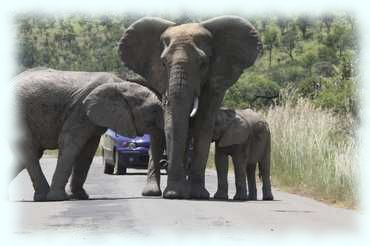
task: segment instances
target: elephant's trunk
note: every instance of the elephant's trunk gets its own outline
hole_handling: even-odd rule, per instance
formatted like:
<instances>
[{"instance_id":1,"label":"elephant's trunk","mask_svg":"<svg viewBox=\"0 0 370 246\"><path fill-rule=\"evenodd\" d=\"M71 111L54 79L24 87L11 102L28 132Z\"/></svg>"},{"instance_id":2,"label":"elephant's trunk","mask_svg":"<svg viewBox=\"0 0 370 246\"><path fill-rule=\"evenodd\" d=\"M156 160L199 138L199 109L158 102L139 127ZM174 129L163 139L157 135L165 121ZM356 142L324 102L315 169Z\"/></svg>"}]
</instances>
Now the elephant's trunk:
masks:
<instances>
[{"instance_id":1,"label":"elephant's trunk","mask_svg":"<svg viewBox=\"0 0 370 246\"><path fill-rule=\"evenodd\" d=\"M192 110L194 116L196 112L192 109L194 98L194 90L188 80L186 72L182 65L175 65L171 67L169 74L169 85L167 94L168 100L165 106L165 125L166 133L167 151L169 164L168 169L168 186L171 186L171 182L174 183L185 181L184 168L184 155L186 147L189 127L189 123L190 111Z\"/></svg>"}]
</instances>

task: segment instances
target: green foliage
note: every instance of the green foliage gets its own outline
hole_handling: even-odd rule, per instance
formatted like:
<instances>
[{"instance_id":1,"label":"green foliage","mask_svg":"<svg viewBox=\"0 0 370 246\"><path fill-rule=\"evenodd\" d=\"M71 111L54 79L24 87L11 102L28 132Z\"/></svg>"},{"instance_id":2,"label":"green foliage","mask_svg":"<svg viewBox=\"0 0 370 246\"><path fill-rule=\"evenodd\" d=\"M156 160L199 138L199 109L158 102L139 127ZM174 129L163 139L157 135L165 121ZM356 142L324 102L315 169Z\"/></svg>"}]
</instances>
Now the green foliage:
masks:
<instances>
[{"instance_id":1,"label":"green foliage","mask_svg":"<svg viewBox=\"0 0 370 246\"><path fill-rule=\"evenodd\" d=\"M245 107L254 107L261 108L275 103L279 104L279 90L288 86L298 89L302 96L312 99L317 106L331 108L340 113L350 112L355 114L357 105L356 92L356 72L355 68L358 52L356 25L355 19L349 15L340 13L336 14L327 13L318 17L304 15L300 16L281 16L264 18L258 17L250 19L259 32L264 46L263 54L254 66L245 71L237 82L226 94L224 104L232 108ZM128 70L121 64L117 54L117 43L123 32L131 23L141 15L127 14L120 16L104 16L72 15L60 16L29 15L18 15L15 21L17 32L17 49L18 72L28 68L43 66L51 67L56 69L94 71L111 71L120 74L127 74ZM202 20L209 17L194 16L186 14L175 16L167 14L162 17L181 23Z\"/></svg>"},{"instance_id":2,"label":"green foliage","mask_svg":"<svg viewBox=\"0 0 370 246\"><path fill-rule=\"evenodd\" d=\"M17 18L16 22L18 33L18 52L17 56L18 64L18 72L27 68L39 66L51 67L56 69L69 70L98 71L111 71L120 72L122 67L117 54L116 46L118 41L121 36L128 18L103 16L97 17L92 17L80 15L74 15L59 18L48 16L22 15Z\"/></svg>"},{"instance_id":3,"label":"green foliage","mask_svg":"<svg viewBox=\"0 0 370 246\"><path fill-rule=\"evenodd\" d=\"M336 14L328 13L320 17L308 16L284 16L264 18L256 18L252 21L260 32L264 46L264 53L253 67L245 71L237 82L226 94L224 104L233 108L249 106L258 108L273 104L280 103L278 98L272 97L276 91L283 88L292 87L297 89L301 96L312 99L315 105L319 107L329 108L338 113L351 113L356 117L357 109L357 76L355 67L358 55L358 47L355 20L349 15L340 13ZM255 99L262 95L264 99Z\"/></svg>"},{"instance_id":4,"label":"green foliage","mask_svg":"<svg viewBox=\"0 0 370 246\"><path fill-rule=\"evenodd\" d=\"M243 73L238 82L228 90L225 96L224 103L226 107L233 108L258 107L270 105L273 99L278 97L279 93L280 87L277 83L272 81L267 77L263 75L256 73Z\"/></svg>"}]
</instances>

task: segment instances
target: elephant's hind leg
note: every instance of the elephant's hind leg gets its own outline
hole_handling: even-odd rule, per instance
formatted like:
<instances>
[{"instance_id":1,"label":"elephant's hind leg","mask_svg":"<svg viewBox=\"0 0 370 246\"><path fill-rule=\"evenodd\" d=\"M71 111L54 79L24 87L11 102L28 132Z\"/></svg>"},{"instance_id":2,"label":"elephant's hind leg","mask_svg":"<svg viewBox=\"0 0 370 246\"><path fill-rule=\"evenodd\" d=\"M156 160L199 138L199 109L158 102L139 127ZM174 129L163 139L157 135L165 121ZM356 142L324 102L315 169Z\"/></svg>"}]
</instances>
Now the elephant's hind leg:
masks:
<instances>
[{"instance_id":1,"label":"elephant's hind leg","mask_svg":"<svg viewBox=\"0 0 370 246\"><path fill-rule=\"evenodd\" d=\"M271 189L270 172L270 153L269 153L259 162L259 166L262 179L262 184L263 182L262 188L263 196L263 200L272 200L274 199L273 196Z\"/></svg>"},{"instance_id":2,"label":"elephant's hind leg","mask_svg":"<svg viewBox=\"0 0 370 246\"><path fill-rule=\"evenodd\" d=\"M244 155L242 154L237 154L232 156L233 161L234 165L235 179L236 189L236 193L233 199L236 200L247 200L247 196L246 177L246 168L245 163L246 159Z\"/></svg>"},{"instance_id":3,"label":"elephant's hind leg","mask_svg":"<svg viewBox=\"0 0 370 246\"><path fill-rule=\"evenodd\" d=\"M46 178L43 173L40 165L39 160L42 154L43 153L32 149L32 144L22 147L22 156L19 161L18 168L14 174L17 173L14 177L25 167L30 177L35 191L33 198L34 201L47 201L47 195L50 189L49 185Z\"/></svg>"},{"instance_id":4,"label":"elephant's hind leg","mask_svg":"<svg viewBox=\"0 0 370 246\"><path fill-rule=\"evenodd\" d=\"M257 200L257 196L256 181L256 174L255 176L256 164L258 163L247 163L246 169L247 169L248 190L249 194L248 195L248 200Z\"/></svg>"},{"instance_id":5,"label":"elephant's hind leg","mask_svg":"<svg viewBox=\"0 0 370 246\"><path fill-rule=\"evenodd\" d=\"M273 195L271 189L270 172L271 152L271 134L266 124L266 130L265 132L266 136L266 140L265 144L266 148L265 147L264 155L261 156L261 160L259 162L260 176L262 177L262 181L263 185L262 186L263 196L263 200L274 200Z\"/></svg>"},{"instance_id":6,"label":"elephant's hind leg","mask_svg":"<svg viewBox=\"0 0 370 246\"><path fill-rule=\"evenodd\" d=\"M88 194L83 187L87 177L88 172L99 144L100 136L94 136L86 143L79 155L73 166L70 188L72 193L71 197L72 199L85 200L90 199Z\"/></svg>"}]
</instances>

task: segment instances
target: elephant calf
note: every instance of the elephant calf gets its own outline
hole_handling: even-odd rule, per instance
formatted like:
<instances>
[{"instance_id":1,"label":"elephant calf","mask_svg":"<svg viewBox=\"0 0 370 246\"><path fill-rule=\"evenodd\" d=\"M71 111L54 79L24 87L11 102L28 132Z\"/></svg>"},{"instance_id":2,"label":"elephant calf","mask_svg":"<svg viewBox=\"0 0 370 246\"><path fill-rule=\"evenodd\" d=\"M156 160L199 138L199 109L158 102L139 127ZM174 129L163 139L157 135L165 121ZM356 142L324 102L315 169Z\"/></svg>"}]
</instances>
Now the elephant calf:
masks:
<instances>
[{"instance_id":1,"label":"elephant calf","mask_svg":"<svg viewBox=\"0 0 370 246\"><path fill-rule=\"evenodd\" d=\"M83 72L61 71L49 69L34 69L22 73L15 78L16 97L18 101L20 126L23 132L17 142L17 153L22 153L18 160L18 165L13 178L22 170L26 168L31 178L35 190L34 201L53 200L62 200L69 199L64 189L72 173L71 184L72 197L78 199L88 199L88 195L83 188L92 160L98 146L100 137L108 128L112 128L119 133L130 136L148 133L163 125L162 111L159 100L150 90L140 85L124 81L112 74L103 72ZM59 149L57 164L50 187L40 167L39 161L45 149Z\"/></svg>"},{"instance_id":2,"label":"elephant calf","mask_svg":"<svg viewBox=\"0 0 370 246\"><path fill-rule=\"evenodd\" d=\"M260 117L257 113L249 109L241 110L220 109L216 115L215 124L213 135L213 140L216 144L215 153L215 161L218 179L218 189L214 196L217 199L228 199L228 184L227 180L228 168L228 156L231 155L234 165L236 189L234 200L257 200L257 195L255 173L257 162L259 163L260 176L262 177L263 187L263 200L273 200L273 196L271 191L270 174L270 164L271 140L269 128L267 122ZM246 178L246 174L248 179L248 185L249 193L247 197Z\"/></svg>"}]
</instances>

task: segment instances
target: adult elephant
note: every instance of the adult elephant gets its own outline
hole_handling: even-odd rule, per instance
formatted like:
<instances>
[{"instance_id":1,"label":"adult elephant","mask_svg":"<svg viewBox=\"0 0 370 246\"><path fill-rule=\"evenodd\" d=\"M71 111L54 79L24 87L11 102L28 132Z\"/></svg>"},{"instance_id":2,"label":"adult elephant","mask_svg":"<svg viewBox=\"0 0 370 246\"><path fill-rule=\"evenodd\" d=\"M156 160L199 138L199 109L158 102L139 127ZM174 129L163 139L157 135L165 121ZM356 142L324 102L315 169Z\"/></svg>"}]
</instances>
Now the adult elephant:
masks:
<instances>
[{"instance_id":1,"label":"adult elephant","mask_svg":"<svg viewBox=\"0 0 370 246\"><path fill-rule=\"evenodd\" d=\"M125 65L146 79L145 85L160 94L164 110L164 124L169 162L167 186L163 194L164 198L183 198L189 196L198 199L209 199L209 194L205 187L205 179L204 175L212 134L215 113L221 104L226 90L237 81L243 70L253 64L257 56L260 45L256 30L250 23L240 17L232 16L222 16L199 23L191 23L179 25L161 18L147 17L140 19L132 24L123 35L119 43L119 54ZM190 172L190 189L188 189L184 172L184 163L188 134L193 135L194 157ZM150 169L148 173L148 183L142 195L160 194L157 188L158 171Z\"/></svg>"},{"instance_id":2,"label":"adult elephant","mask_svg":"<svg viewBox=\"0 0 370 246\"><path fill-rule=\"evenodd\" d=\"M93 158L99 143L100 137L108 128L112 128L119 133L130 136L140 135L144 133L150 133L153 137L153 141L157 141L157 134L163 126L163 114L160 102L155 94L143 86L125 81L110 73L102 72L84 72L62 71L50 69L36 69L22 72L14 80L17 101L19 108L19 118L22 134L17 140L17 153L22 153L18 158L18 164L12 178L25 168L30 176L35 190L34 201L57 200L65 200L69 198L64 190L70 176L72 197L78 199L88 199L88 195L83 187ZM50 187L40 167L39 161L45 149L59 149L57 164L52 181ZM159 162L159 156L153 155L154 161Z\"/></svg>"}]
</instances>

